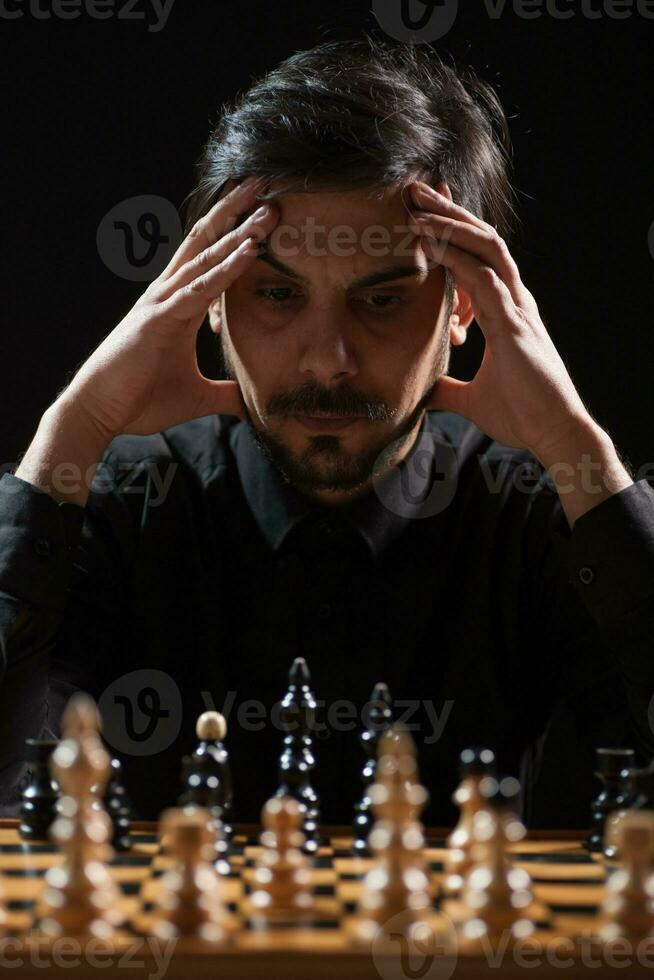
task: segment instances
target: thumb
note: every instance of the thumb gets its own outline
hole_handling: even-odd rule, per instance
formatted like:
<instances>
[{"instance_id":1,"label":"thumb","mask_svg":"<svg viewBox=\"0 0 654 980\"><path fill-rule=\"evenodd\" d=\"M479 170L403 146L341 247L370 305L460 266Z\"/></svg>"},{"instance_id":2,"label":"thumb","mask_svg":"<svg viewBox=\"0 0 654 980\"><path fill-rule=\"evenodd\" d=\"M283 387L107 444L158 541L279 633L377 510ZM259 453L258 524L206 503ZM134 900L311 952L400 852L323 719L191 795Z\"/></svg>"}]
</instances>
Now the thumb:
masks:
<instances>
[{"instance_id":1,"label":"thumb","mask_svg":"<svg viewBox=\"0 0 654 980\"><path fill-rule=\"evenodd\" d=\"M449 411L466 416L468 397L468 389L470 382L464 382L443 374L438 380L430 401L427 406L427 410L434 409Z\"/></svg>"}]
</instances>

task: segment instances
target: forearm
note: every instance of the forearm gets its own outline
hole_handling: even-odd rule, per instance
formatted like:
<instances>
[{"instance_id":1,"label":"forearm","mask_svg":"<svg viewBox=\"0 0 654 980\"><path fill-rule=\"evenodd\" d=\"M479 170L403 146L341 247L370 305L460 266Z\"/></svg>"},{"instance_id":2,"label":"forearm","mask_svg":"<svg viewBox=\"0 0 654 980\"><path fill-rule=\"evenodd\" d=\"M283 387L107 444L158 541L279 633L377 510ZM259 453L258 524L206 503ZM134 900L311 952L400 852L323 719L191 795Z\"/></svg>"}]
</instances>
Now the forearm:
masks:
<instances>
[{"instance_id":1,"label":"forearm","mask_svg":"<svg viewBox=\"0 0 654 980\"><path fill-rule=\"evenodd\" d=\"M614 445L608 434L593 422L575 427L559 444L542 452L533 452L548 472L556 489L571 529L579 517L616 493L633 484L633 480L621 462Z\"/></svg>"},{"instance_id":2,"label":"forearm","mask_svg":"<svg viewBox=\"0 0 654 980\"><path fill-rule=\"evenodd\" d=\"M100 432L97 427L63 399L59 399L43 414L34 438L19 464L14 475L46 492L59 502L67 501L85 507L94 472L111 438Z\"/></svg>"}]
</instances>

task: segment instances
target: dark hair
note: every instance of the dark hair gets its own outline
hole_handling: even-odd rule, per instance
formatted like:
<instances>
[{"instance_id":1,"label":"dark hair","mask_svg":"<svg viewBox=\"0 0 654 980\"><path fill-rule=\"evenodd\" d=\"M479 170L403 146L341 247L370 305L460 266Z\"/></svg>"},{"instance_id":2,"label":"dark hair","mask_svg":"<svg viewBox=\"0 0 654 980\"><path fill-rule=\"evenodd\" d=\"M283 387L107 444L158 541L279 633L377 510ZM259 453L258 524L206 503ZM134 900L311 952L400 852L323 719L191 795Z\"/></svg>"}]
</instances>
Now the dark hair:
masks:
<instances>
[{"instance_id":1,"label":"dark hair","mask_svg":"<svg viewBox=\"0 0 654 980\"><path fill-rule=\"evenodd\" d=\"M448 66L431 46L381 39L368 32L362 39L324 42L307 51L294 53L226 106L197 163L197 184L186 199L186 233L216 203L227 180L264 175L275 187L267 194L259 194L260 199L286 192L315 192L369 188L380 192L391 185L400 188L412 180L447 181L454 200L494 226L503 237L508 237L514 212L508 165L511 148L507 120L494 90L471 71ZM448 273L446 281L449 300L454 286Z\"/></svg>"}]
</instances>

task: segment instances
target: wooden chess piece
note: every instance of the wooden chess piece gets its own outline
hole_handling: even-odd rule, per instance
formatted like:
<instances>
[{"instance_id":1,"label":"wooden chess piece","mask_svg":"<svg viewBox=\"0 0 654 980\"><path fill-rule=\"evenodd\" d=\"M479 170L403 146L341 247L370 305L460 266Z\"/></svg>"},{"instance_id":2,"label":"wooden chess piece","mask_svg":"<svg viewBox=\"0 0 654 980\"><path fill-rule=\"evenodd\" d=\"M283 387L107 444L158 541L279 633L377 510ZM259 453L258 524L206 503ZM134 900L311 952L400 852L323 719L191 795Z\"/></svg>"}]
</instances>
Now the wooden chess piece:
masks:
<instances>
[{"instance_id":1,"label":"wooden chess piece","mask_svg":"<svg viewBox=\"0 0 654 980\"><path fill-rule=\"evenodd\" d=\"M262 812L262 823L265 828L261 836L262 852L257 859L250 898L251 918L255 925L260 926L280 922L302 922L314 913L311 885L311 876L309 859L303 851L304 835L302 828L305 812L301 803L293 797L275 796L266 803Z\"/></svg>"},{"instance_id":2,"label":"wooden chess piece","mask_svg":"<svg viewBox=\"0 0 654 980\"><path fill-rule=\"evenodd\" d=\"M611 812L629 807L631 801L628 796L629 788L629 771L634 765L635 754L633 749L598 748L596 753L597 757L596 777L602 782L602 788L591 806L592 816L590 833L585 843L590 852L602 852L604 837L605 821Z\"/></svg>"},{"instance_id":3,"label":"wooden chess piece","mask_svg":"<svg viewBox=\"0 0 654 980\"><path fill-rule=\"evenodd\" d=\"M283 749L279 765L280 784L276 795L280 797L291 796L305 807L302 828L305 838L303 848L307 854L315 855L319 846L319 800L311 781L311 776L316 764L313 749L313 729L316 716L317 704L310 686L310 674L305 658L297 657L291 666L288 689L280 705L280 722L286 733L283 742Z\"/></svg>"},{"instance_id":4,"label":"wooden chess piece","mask_svg":"<svg viewBox=\"0 0 654 980\"><path fill-rule=\"evenodd\" d=\"M203 769L207 774L211 770L212 793L210 802L199 804L210 806L216 817L220 819L223 839L229 844L233 836L232 819L233 795L231 773L227 751L223 743L227 733L227 724L223 715L214 710L207 710L199 716L196 723L196 733L200 743L193 753L186 757L182 776L185 791L179 801L180 805L200 801L190 799L193 794L193 779L197 765L205 758L211 764Z\"/></svg>"},{"instance_id":5,"label":"wooden chess piece","mask_svg":"<svg viewBox=\"0 0 654 980\"><path fill-rule=\"evenodd\" d=\"M443 894L454 897L460 893L465 877L473 862L472 857L473 839L472 832L474 815L485 807L486 803L479 791L479 785L485 776L492 775L495 769L495 757L493 752L486 748L466 748L461 753L459 763L460 784L453 795L453 802L460 807L460 818L457 825L447 838L447 856L445 862L445 876L442 887Z\"/></svg>"},{"instance_id":6,"label":"wooden chess piece","mask_svg":"<svg viewBox=\"0 0 654 980\"><path fill-rule=\"evenodd\" d=\"M122 781L122 764L118 758L110 758L110 773L102 800L103 805L111 820L112 826L111 844L115 851L124 852L131 848L130 824L131 820L130 806L126 791Z\"/></svg>"},{"instance_id":7,"label":"wooden chess piece","mask_svg":"<svg viewBox=\"0 0 654 980\"><path fill-rule=\"evenodd\" d=\"M111 835L111 822L99 799L109 775L110 759L99 738L99 716L94 703L87 695L79 693L70 698L62 719L63 737L52 754L51 767L62 793L58 816L51 828L51 835L64 853L63 863L49 869L45 877L45 887L36 911L35 924L38 932L51 938L70 936L109 939L124 919L120 907L120 894L107 865L113 853L108 841Z\"/></svg>"},{"instance_id":8,"label":"wooden chess piece","mask_svg":"<svg viewBox=\"0 0 654 980\"><path fill-rule=\"evenodd\" d=\"M50 829L57 816L57 804L59 797L59 787L50 772L50 760L53 752L58 744L56 740L44 740L28 738L26 742L26 757L31 773L31 778L21 795L20 821L18 831L21 838L27 841L50 841Z\"/></svg>"},{"instance_id":9,"label":"wooden chess piece","mask_svg":"<svg viewBox=\"0 0 654 980\"><path fill-rule=\"evenodd\" d=\"M229 914L223 895L222 880L210 863L211 843L211 816L206 809L195 807L191 809L171 808L163 812L160 822L160 833L174 864L163 874L153 911L151 933L161 940L167 940L192 937L209 944L222 944L228 941L235 927L233 919Z\"/></svg>"},{"instance_id":10,"label":"wooden chess piece","mask_svg":"<svg viewBox=\"0 0 654 980\"><path fill-rule=\"evenodd\" d=\"M185 812L191 812L198 807L209 812L209 826L211 838L211 862L215 870L222 875L229 875L231 870L229 859L229 844L225 837L222 820L224 792L220 776L220 772L216 773L216 762L209 752L185 757L183 764L183 777L186 788L179 801Z\"/></svg>"},{"instance_id":11,"label":"wooden chess piece","mask_svg":"<svg viewBox=\"0 0 654 980\"><path fill-rule=\"evenodd\" d=\"M363 795L356 805L353 826L353 842L352 846L354 853L363 856L368 854L368 839L373 823L373 818L369 790L375 779L379 737L392 723L392 702L390 692L386 684L378 683L373 690L369 704L367 724L359 737L360 744L366 754L366 759L362 771Z\"/></svg>"},{"instance_id":12,"label":"wooden chess piece","mask_svg":"<svg viewBox=\"0 0 654 980\"><path fill-rule=\"evenodd\" d=\"M641 940L654 935L654 873L651 868L654 857L654 812L646 810L625 811L615 833L616 846L621 856L621 865L607 879L605 895L599 914L600 923L599 934L603 941L625 940L637 943Z\"/></svg>"},{"instance_id":13,"label":"wooden chess piece","mask_svg":"<svg viewBox=\"0 0 654 980\"><path fill-rule=\"evenodd\" d=\"M372 866L364 878L352 930L356 939L366 943L395 939L400 935L408 941L422 942L429 931L425 929L431 914L430 882L427 875L423 856L424 836L418 817L427 800L426 790L417 781L417 769L413 742L408 732L396 724L381 734L375 782L369 789L375 821L367 843L374 855Z\"/></svg>"},{"instance_id":14,"label":"wooden chess piece","mask_svg":"<svg viewBox=\"0 0 654 980\"><path fill-rule=\"evenodd\" d=\"M525 834L524 826L515 813L514 807L519 791L518 781L508 776L500 781L487 776L479 783L479 792L486 806L478 810L472 821L473 844L471 854L473 862L465 877L461 895L466 914L459 926L462 940L476 942L480 940L523 940L534 933L535 925L529 917L529 908L534 905L530 877L524 869L512 866L508 853L508 845L521 840Z\"/></svg>"},{"instance_id":15,"label":"wooden chess piece","mask_svg":"<svg viewBox=\"0 0 654 980\"><path fill-rule=\"evenodd\" d=\"M620 862L619 841L618 829L626 813L636 810L654 811L654 767L650 766L644 769L630 769L623 775L623 794L625 798L621 808L607 814L604 825L603 856L606 864L611 867Z\"/></svg>"}]
</instances>

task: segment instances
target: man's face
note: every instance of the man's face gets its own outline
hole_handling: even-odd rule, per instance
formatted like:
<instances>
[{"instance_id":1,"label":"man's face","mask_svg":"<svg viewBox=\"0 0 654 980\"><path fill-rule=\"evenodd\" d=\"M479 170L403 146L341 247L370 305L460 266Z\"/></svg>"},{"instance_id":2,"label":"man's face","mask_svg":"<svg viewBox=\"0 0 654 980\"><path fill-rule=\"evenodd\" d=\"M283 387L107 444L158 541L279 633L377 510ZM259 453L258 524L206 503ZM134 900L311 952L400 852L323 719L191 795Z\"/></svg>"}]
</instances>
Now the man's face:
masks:
<instances>
[{"instance_id":1,"label":"man's face","mask_svg":"<svg viewBox=\"0 0 654 980\"><path fill-rule=\"evenodd\" d=\"M275 199L281 215L261 254L210 310L212 328L219 332L227 375L238 381L256 440L287 480L302 492L328 503L342 502L368 489L373 468L377 476L404 457L411 447L438 377L448 369L450 329L446 308L443 267L429 268L428 260L407 225L407 211L399 192L388 191L383 199L369 199L364 191L333 193L282 195ZM341 428L328 427L314 416L338 416Z\"/></svg>"}]
</instances>

